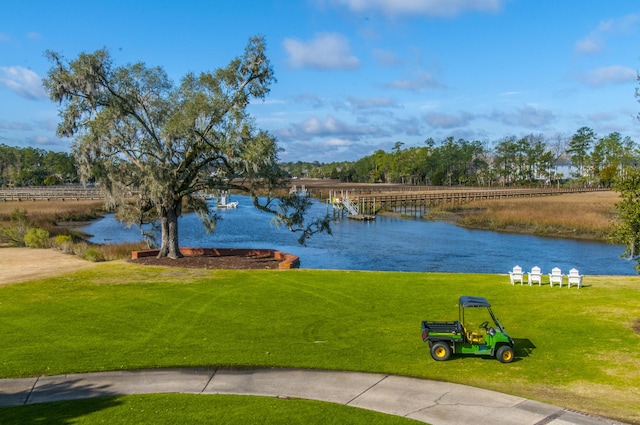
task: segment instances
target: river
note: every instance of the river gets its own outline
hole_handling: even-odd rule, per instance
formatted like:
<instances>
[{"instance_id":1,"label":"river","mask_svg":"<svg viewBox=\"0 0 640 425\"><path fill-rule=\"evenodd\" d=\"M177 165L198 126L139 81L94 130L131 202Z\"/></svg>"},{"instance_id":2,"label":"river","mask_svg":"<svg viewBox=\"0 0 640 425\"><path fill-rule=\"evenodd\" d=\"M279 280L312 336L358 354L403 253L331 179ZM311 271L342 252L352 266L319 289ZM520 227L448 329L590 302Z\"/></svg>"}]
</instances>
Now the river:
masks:
<instances>
[{"instance_id":1,"label":"river","mask_svg":"<svg viewBox=\"0 0 640 425\"><path fill-rule=\"evenodd\" d=\"M314 235L304 247L297 243L298 235L272 225L272 216L254 209L248 197L234 196L239 205L237 209L217 210L221 218L214 234L207 234L195 214L186 214L179 219L179 244L184 247L263 248L282 250L300 257L301 268L314 269L365 270L424 272L506 273L518 264L526 271L537 265L546 274L554 267L559 267L566 274L572 267L587 275L637 275L632 262L619 258L625 248L620 245L464 229L444 222L381 216L372 221L338 219L332 224L333 235ZM109 215L80 229L93 236L90 241L96 243L134 242L143 240L137 227L128 229ZM310 214L320 217L327 212L327 206L315 201Z\"/></svg>"}]
</instances>

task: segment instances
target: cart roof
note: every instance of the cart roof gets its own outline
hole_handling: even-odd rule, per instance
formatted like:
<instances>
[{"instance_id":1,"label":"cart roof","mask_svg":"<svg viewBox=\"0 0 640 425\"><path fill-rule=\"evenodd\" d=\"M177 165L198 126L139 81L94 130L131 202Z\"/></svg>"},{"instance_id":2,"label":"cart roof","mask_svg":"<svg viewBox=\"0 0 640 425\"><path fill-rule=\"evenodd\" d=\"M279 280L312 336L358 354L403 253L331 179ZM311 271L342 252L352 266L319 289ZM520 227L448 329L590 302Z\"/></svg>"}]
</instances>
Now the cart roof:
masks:
<instances>
[{"instance_id":1,"label":"cart roof","mask_svg":"<svg viewBox=\"0 0 640 425\"><path fill-rule=\"evenodd\" d=\"M470 296L461 296L459 300L460 305L464 308L469 307L490 307L490 303L484 297Z\"/></svg>"}]
</instances>

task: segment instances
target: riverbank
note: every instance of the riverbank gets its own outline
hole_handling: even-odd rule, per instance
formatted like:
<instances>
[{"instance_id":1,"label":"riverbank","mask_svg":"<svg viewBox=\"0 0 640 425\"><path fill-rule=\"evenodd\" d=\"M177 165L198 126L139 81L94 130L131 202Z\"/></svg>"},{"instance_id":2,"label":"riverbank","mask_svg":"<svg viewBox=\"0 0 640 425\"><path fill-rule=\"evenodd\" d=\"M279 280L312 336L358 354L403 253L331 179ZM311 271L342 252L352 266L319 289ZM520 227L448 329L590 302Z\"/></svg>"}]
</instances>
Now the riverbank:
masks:
<instances>
[{"instance_id":1,"label":"riverbank","mask_svg":"<svg viewBox=\"0 0 640 425\"><path fill-rule=\"evenodd\" d=\"M619 195L612 191L605 191L530 198L514 198L493 200L475 201L465 204L450 205L433 208L424 218L435 220L444 220L469 229L478 229L550 237L567 238L580 240L607 241L617 214L614 204L619 201ZM42 201L20 202L0 202L0 228L9 226L12 213L17 209L25 211L34 225L48 231L53 236L70 233L68 229L79 222L100 218L104 212L104 201ZM297 186L329 191L323 185L327 182L316 182L305 180L297 180ZM404 191L407 187L399 185L359 185L358 188L367 187L383 188L388 191ZM331 182L331 187L348 189L353 188L353 184Z\"/></svg>"}]
</instances>

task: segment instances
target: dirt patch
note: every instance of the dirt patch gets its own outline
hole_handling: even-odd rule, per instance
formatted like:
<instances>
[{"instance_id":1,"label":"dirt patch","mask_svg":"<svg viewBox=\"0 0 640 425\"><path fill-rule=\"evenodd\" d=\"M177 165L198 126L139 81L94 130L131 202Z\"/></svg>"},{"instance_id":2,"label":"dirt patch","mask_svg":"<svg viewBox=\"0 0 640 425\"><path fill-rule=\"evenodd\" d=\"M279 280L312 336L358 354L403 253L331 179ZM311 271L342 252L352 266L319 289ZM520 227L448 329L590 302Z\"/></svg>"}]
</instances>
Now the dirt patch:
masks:
<instances>
[{"instance_id":1,"label":"dirt patch","mask_svg":"<svg viewBox=\"0 0 640 425\"><path fill-rule=\"evenodd\" d=\"M39 249L4 247L0 249L0 285L50 277L93 267L101 263L86 261L77 256L63 253L52 249ZM166 266L188 268L215 269L278 269L281 260L266 256L239 256L187 256L177 259L148 257L129 261L136 264Z\"/></svg>"},{"instance_id":2,"label":"dirt patch","mask_svg":"<svg viewBox=\"0 0 640 425\"><path fill-rule=\"evenodd\" d=\"M34 279L44 278L75 271L93 267L99 263L90 262L82 259L74 255L67 254L51 249L38 249L5 247L0 249L0 284L16 283Z\"/></svg>"},{"instance_id":3,"label":"dirt patch","mask_svg":"<svg viewBox=\"0 0 640 425\"><path fill-rule=\"evenodd\" d=\"M146 257L129 260L129 262L136 264L179 267L188 268L218 269L278 269L281 260L276 259L270 256L242 256L238 255L224 256L214 256L200 255L198 256L186 256L176 259L166 258Z\"/></svg>"}]
</instances>

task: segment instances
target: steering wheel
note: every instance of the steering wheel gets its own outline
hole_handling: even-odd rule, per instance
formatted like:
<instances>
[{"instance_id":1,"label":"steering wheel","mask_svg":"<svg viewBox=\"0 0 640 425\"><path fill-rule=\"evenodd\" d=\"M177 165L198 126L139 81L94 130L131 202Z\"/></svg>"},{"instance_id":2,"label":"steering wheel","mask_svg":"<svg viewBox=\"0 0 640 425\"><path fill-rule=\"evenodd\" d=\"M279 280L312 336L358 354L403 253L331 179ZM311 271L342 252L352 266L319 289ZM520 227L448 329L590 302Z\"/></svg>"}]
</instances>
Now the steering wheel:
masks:
<instances>
[{"instance_id":1,"label":"steering wheel","mask_svg":"<svg viewBox=\"0 0 640 425\"><path fill-rule=\"evenodd\" d=\"M486 330L489 323L488 321L484 321L486 322L482 322L479 326L479 327L484 329Z\"/></svg>"}]
</instances>

